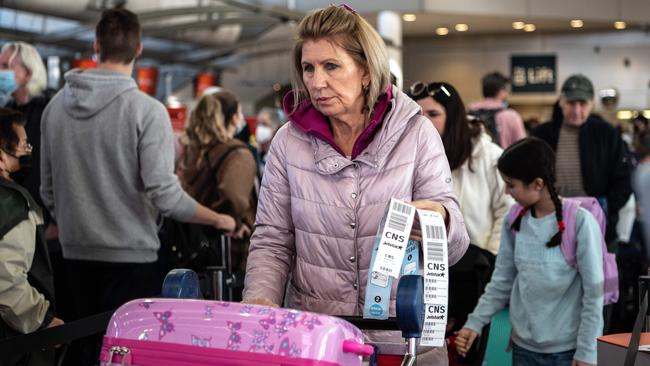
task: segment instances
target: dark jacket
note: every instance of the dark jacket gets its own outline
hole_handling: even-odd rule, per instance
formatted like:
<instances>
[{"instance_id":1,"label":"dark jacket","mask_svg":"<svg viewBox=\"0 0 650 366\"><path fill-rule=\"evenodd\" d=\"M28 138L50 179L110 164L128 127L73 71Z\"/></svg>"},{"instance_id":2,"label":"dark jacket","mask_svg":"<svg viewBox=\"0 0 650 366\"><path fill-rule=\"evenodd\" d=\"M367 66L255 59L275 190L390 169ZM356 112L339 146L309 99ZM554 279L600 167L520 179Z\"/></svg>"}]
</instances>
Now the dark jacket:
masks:
<instances>
[{"instance_id":1,"label":"dark jacket","mask_svg":"<svg viewBox=\"0 0 650 366\"><path fill-rule=\"evenodd\" d=\"M630 181L633 164L624 142L616 129L597 115L591 115L588 119L579 129L579 140L580 160L584 189L588 196L605 197L607 201L608 221L608 238L612 238L618 217L618 212L628 200L632 190ZM543 124L534 129L531 134L546 141L556 151L562 120L554 120Z\"/></svg>"},{"instance_id":2,"label":"dark jacket","mask_svg":"<svg viewBox=\"0 0 650 366\"><path fill-rule=\"evenodd\" d=\"M17 105L14 101L6 107L23 113L26 123L25 127L29 142L33 146L32 155L32 166L29 172L25 176L20 178L17 183L26 188L32 197L40 207L44 207L41 199L39 190L40 186L40 175L41 119L42 115L45 108L53 95L53 91L47 89L43 95L32 98L27 104L21 105ZM49 216L45 209L44 212L46 225L49 221Z\"/></svg>"}]
</instances>

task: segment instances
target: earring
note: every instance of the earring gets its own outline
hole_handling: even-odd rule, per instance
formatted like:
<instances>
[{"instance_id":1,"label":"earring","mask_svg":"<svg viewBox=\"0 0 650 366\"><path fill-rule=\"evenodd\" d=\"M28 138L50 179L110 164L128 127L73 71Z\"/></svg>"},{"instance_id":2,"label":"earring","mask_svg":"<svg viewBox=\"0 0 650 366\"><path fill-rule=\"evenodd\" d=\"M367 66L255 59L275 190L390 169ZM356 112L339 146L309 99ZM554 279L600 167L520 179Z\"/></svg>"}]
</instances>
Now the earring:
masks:
<instances>
[{"instance_id":1,"label":"earring","mask_svg":"<svg viewBox=\"0 0 650 366\"><path fill-rule=\"evenodd\" d=\"M369 89L369 84L363 85L362 83L362 90L363 88L364 92L367 92Z\"/></svg>"}]
</instances>

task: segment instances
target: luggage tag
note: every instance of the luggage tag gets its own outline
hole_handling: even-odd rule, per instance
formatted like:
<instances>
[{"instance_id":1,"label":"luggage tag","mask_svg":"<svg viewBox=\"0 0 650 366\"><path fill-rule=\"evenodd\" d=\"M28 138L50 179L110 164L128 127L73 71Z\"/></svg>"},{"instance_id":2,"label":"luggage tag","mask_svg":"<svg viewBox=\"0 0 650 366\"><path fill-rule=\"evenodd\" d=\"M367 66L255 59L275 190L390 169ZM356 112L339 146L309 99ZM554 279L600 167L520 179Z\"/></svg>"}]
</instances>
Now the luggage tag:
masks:
<instances>
[{"instance_id":1,"label":"luggage tag","mask_svg":"<svg viewBox=\"0 0 650 366\"><path fill-rule=\"evenodd\" d=\"M420 345L440 347L444 345L448 313L448 295L449 283L448 260L448 243L444 220L439 213L430 211L417 210L422 230L422 236L424 259L424 288L425 320Z\"/></svg>"},{"instance_id":2,"label":"luggage tag","mask_svg":"<svg viewBox=\"0 0 650 366\"><path fill-rule=\"evenodd\" d=\"M416 211L414 207L396 199L392 199L387 206L376 235L372 255L366 290L363 317L367 319L376 319L383 320L389 318L390 296L393 280L397 279L400 275L417 273L419 257L418 242L409 240L411 229Z\"/></svg>"}]
</instances>

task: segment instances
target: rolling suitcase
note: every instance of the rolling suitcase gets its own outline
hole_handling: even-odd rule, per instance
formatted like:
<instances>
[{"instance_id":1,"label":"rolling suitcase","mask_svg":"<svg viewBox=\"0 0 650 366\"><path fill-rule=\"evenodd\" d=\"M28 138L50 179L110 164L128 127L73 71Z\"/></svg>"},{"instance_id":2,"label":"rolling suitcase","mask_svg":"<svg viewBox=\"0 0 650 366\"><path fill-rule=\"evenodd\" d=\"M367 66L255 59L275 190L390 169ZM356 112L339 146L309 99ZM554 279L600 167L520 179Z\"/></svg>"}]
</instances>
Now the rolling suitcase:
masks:
<instances>
[{"instance_id":1,"label":"rolling suitcase","mask_svg":"<svg viewBox=\"0 0 650 366\"><path fill-rule=\"evenodd\" d=\"M363 336L360 330L346 321L335 317L294 310L246 304L203 300L157 299L139 299L125 304L114 313L104 338L100 359L102 366L124 365L143 366L155 365L159 366L230 365L245 366L254 365L310 366L362 365L362 356L370 356L374 350L372 346L363 344Z\"/></svg>"}]
</instances>

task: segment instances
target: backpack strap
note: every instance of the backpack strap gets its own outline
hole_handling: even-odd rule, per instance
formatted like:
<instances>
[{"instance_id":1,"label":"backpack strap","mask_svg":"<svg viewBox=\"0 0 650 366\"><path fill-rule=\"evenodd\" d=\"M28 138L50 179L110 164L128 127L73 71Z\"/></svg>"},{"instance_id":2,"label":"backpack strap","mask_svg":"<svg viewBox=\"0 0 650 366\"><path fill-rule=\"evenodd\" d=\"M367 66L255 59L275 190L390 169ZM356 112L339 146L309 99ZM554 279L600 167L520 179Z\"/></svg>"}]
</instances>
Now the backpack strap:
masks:
<instances>
[{"instance_id":1,"label":"backpack strap","mask_svg":"<svg viewBox=\"0 0 650 366\"><path fill-rule=\"evenodd\" d=\"M216 175L219 171L223 163L228 155L236 150L242 148L246 148L247 146L243 144L235 144L227 147L225 151L219 156L214 165L211 165L208 156L208 152L205 153L205 158L208 165L207 170L208 168L209 173L205 177L200 187L206 186ZM190 185L194 184L198 176L195 179L189 182Z\"/></svg>"},{"instance_id":2,"label":"backpack strap","mask_svg":"<svg viewBox=\"0 0 650 366\"><path fill-rule=\"evenodd\" d=\"M515 232L516 231L511 228L512 224L516 218L523 207L517 203L514 203L511 207L508 213L507 218L507 222L512 235L515 236Z\"/></svg>"},{"instance_id":3,"label":"backpack strap","mask_svg":"<svg viewBox=\"0 0 650 366\"><path fill-rule=\"evenodd\" d=\"M577 233L576 229L577 211L578 207L582 207L588 211L594 216L602 231L603 234L606 229L606 217L600 205L599 200L593 197L573 197L563 199L563 213L566 229L563 235L561 247L563 253L569 265L575 267L577 264L576 254L577 248Z\"/></svg>"},{"instance_id":4,"label":"backpack strap","mask_svg":"<svg viewBox=\"0 0 650 366\"><path fill-rule=\"evenodd\" d=\"M211 175L213 176L217 174L226 158L227 157L233 152L241 148L247 148L247 145L243 144L236 144L228 147L225 152L223 152L219 158L216 163L211 169Z\"/></svg>"},{"instance_id":5,"label":"backpack strap","mask_svg":"<svg viewBox=\"0 0 650 366\"><path fill-rule=\"evenodd\" d=\"M568 264L573 267L577 266L576 252L577 248L576 229L576 218L578 207L580 206L580 202L574 199L564 198L562 201L563 220L565 224L565 229L562 236L562 239L560 248Z\"/></svg>"}]
</instances>

